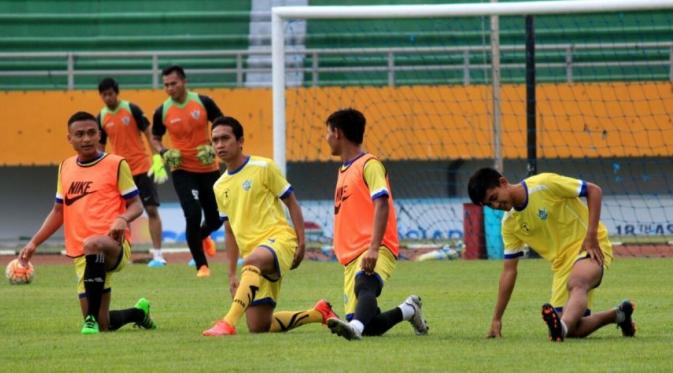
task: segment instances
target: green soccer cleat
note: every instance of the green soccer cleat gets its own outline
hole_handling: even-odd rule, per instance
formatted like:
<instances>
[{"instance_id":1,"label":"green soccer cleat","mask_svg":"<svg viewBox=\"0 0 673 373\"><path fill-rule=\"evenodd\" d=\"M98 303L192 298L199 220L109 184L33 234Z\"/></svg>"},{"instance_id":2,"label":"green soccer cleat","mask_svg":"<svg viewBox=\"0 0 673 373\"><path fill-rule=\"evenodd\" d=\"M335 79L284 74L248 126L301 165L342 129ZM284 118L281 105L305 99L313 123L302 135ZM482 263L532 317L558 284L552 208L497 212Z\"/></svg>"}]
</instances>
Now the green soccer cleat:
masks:
<instances>
[{"instance_id":1,"label":"green soccer cleat","mask_svg":"<svg viewBox=\"0 0 673 373\"><path fill-rule=\"evenodd\" d=\"M145 298L140 298L133 307L140 310L144 312L144 318L142 322L136 323L135 326L140 328L147 329L156 329L157 327L153 320L151 319L150 314L150 305L149 301Z\"/></svg>"},{"instance_id":2,"label":"green soccer cleat","mask_svg":"<svg viewBox=\"0 0 673 373\"><path fill-rule=\"evenodd\" d=\"M85 319L83 326L81 330L81 334L86 335L95 334L99 334L100 332L99 326L96 320L92 315L88 315Z\"/></svg>"}]
</instances>

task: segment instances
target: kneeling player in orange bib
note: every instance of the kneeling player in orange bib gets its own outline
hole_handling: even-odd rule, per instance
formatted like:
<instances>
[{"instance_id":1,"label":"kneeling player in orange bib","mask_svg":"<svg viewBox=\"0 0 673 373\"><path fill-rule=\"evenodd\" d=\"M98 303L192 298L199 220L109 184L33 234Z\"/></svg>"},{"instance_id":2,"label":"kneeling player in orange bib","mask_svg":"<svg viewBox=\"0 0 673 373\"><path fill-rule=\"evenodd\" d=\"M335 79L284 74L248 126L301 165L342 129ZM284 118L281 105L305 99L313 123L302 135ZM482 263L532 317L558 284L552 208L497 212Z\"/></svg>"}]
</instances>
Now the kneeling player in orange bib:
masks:
<instances>
[{"instance_id":1,"label":"kneeling player in orange bib","mask_svg":"<svg viewBox=\"0 0 673 373\"><path fill-rule=\"evenodd\" d=\"M77 112L68 120L68 139L77 153L60 164L55 204L41 227L20 252L19 259L24 263L30 260L38 247L62 226L64 227L66 254L72 258L79 281L78 287L81 309L85 318L81 334L97 334L101 330L115 330L131 322L145 329L154 329L155 325L150 316L150 305L146 298L141 298L134 307L125 310L109 311L111 296L111 284L112 274L121 270L128 261L131 253L129 224L142 213L142 206L128 165L122 157L98 151L100 132L96 118L91 113Z\"/></svg>"},{"instance_id":2,"label":"kneeling player in orange bib","mask_svg":"<svg viewBox=\"0 0 673 373\"><path fill-rule=\"evenodd\" d=\"M327 322L332 332L349 340L360 339L364 336L374 336L381 335L398 323L405 320L409 321L417 335L425 335L428 331L427 323L423 316L421 298L413 294L397 307L382 313L376 304L385 282L393 273L399 250L395 210L389 181L383 164L372 155L363 151L361 147L365 130L366 120L363 114L353 108L333 112L326 121L327 129L326 139L332 155L341 157L343 164L339 170L334 203L334 250L338 260L344 267L344 296L347 321L332 319Z\"/></svg>"}]
</instances>

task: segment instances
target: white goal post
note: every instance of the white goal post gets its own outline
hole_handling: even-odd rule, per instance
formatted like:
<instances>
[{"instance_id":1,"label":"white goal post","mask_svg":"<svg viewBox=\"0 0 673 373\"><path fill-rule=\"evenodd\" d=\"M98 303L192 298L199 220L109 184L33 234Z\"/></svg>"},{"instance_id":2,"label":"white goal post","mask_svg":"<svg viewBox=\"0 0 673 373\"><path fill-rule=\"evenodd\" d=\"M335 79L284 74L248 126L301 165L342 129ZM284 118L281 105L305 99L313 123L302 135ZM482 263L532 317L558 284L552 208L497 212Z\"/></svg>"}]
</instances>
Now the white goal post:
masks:
<instances>
[{"instance_id":1,"label":"white goal post","mask_svg":"<svg viewBox=\"0 0 673 373\"><path fill-rule=\"evenodd\" d=\"M498 3L429 5L354 6L296 6L276 7L272 8L272 89L273 111L273 157L283 173L286 174L285 56L285 46L284 21L290 19L371 19L400 18L426 18L469 16L541 15L602 12L600 13L641 10L654 10L673 9L673 0L574 0L572 1L549 1Z\"/></svg>"}]
</instances>

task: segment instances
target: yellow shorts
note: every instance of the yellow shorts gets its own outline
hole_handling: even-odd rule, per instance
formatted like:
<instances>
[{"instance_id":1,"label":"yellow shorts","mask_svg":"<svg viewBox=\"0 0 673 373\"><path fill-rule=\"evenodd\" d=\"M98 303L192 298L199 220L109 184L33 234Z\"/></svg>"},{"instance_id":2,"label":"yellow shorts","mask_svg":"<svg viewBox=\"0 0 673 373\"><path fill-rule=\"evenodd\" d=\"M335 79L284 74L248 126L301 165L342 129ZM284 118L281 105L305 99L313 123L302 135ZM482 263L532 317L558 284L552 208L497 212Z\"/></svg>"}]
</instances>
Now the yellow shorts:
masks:
<instances>
[{"instance_id":1,"label":"yellow shorts","mask_svg":"<svg viewBox=\"0 0 673 373\"><path fill-rule=\"evenodd\" d=\"M575 263L580 260L589 260L586 251L580 251L576 256L559 267L553 275L551 301L550 302L557 310L563 308L567 302L569 295L567 285L570 273ZM603 270L607 269L612 261L612 247L608 240L606 242L600 241L601 247L604 257L604 263ZM594 289L593 289L588 292L588 302L587 309L591 308ZM599 283L596 287L600 286L600 281Z\"/></svg>"},{"instance_id":2,"label":"yellow shorts","mask_svg":"<svg viewBox=\"0 0 673 373\"><path fill-rule=\"evenodd\" d=\"M122 245L122 249L116 265L113 269L107 272L104 287L104 292L109 292L111 288L112 273L118 272L125 267L131 256L131 246L128 241L124 241ZM85 291L83 279L86 266L86 260L84 255L73 259L75 270L78 280L77 290L80 298L85 297Z\"/></svg>"},{"instance_id":3,"label":"yellow shorts","mask_svg":"<svg viewBox=\"0 0 673 373\"><path fill-rule=\"evenodd\" d=\"M263 241L258 247L262 247L268 250L273 254L277 271L277 275L273 276L263 276L260 282L260 287L251 306L266 304L272 305L274 308L277 303L280 291L283 275L290 270L297 247L297 240L295 236L287 234L288 235L278 235L274 238Z\"/></svg>"},{"instance_id":4,"label":"yellow shorts","mask_svg":"<svg viewBox=\"0 0 673 373\"><path fill-rule=\"evenodd\" d=\"M357 276L364 273L361 268L361 263L364 252L356 259L347 264L344 270L344 302L346 319L350 320L354 314L357 302L355 291L355 281ZM387 279L392 275L396 265L396 258L388 248L381 246L379 249L379 253L374 272L381 282L382 287Z\"/></svg>"}]
</instances>

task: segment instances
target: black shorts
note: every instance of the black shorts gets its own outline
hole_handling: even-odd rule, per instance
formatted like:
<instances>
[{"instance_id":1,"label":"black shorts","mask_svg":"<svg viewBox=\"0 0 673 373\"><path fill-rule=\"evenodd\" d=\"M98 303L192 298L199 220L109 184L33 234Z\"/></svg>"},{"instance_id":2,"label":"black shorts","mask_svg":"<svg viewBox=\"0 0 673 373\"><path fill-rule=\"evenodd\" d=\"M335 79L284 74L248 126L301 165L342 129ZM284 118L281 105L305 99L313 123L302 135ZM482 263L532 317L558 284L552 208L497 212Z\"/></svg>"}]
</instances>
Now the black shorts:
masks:
<instances>
[{"instance_id":1,"label":"black shorts","mask_svg":"<svg viewBox=\"0 0 673 373\"><path fill-rule=\"evenodd\" d=\"M158 206L160 205L156 186L151 178L145 173L141 173L133 176L134 181L139 191L139 195L142 202L143 206Z\"/></svg>"}]
</instances>

